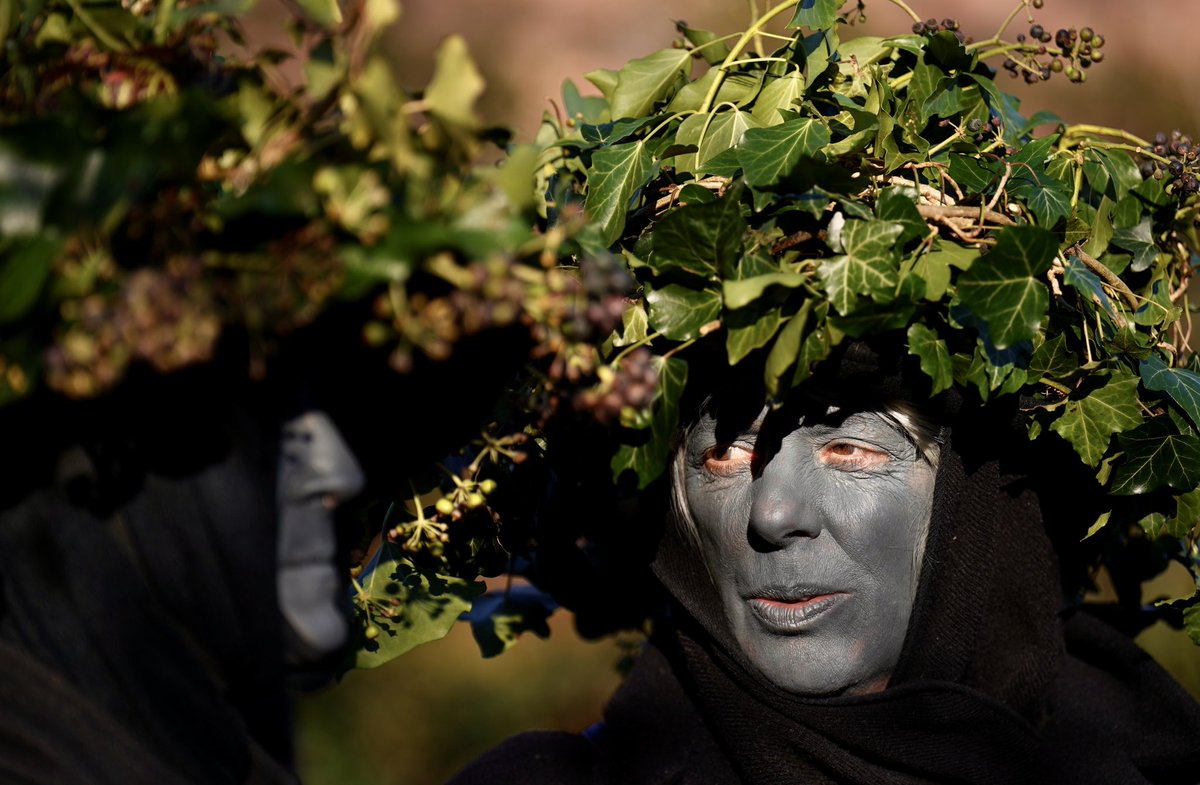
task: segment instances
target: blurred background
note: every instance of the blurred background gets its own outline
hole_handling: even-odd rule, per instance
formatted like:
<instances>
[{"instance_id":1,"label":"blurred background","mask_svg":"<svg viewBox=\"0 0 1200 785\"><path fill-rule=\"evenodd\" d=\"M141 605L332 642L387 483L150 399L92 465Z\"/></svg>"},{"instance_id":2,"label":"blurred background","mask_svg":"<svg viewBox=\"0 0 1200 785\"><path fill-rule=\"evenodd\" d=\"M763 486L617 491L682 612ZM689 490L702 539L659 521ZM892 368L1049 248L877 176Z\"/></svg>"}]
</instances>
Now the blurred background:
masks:
<instances>
[{"instance_id":1,"label":"blurred background","mask_svg":"<svg viewBox=\"0 0 1200 785\"><path fill-rule=\"evenodd\" d=\"M494 659L482 660L466 625L460 624L446 639L422 647L377 670L351 672L339 686L301 699L297 707L299 769L306 785L429 785L442 782L470 759L514 733L535 728L583 729L598 719L605 700L619 682L617 664L625 652L618 641L584 642L574 635L572 620L561 610L551 621L552 635L545 641L527 636L512 650ZM435 48L451 32L463 35L489 84L480 109L488 122L516 128L519 140L530 140L566 77L590 93L582 74L597 67L617 68L626 61L671 45L676 18L721 34L744 29L752 0L601 0L408 0L391 45L401 82L415 90L429 81ZM1194 134L1200 131L1200 50L1194 38L1200 27L1200 4L1194 0L1159 0L1138 4L1076 0L1047 0L1036 20L1048 28L1091 26L1106 38L1106 61L1091 68L1086 85L1072 85L1061 77L1031 87L1018 80L1000 82L1021 97L1025 115L1051 106L1064 120L1119 126L1145 137L1175 128ZM921 17L957 18L967 36L989 38L1014 5L1007 0L909 0ZM1179 639L1182 634L1161 627L1148 630L1141 639L1200 698L1200 650ZM867 0L867 23L856 27L863 35L907 33L911 22L887 0ZM1188 592L1186 573L1168 575L1146 589L1146 599ZM264 5L250 21L250 34L274 26L271 7ZM1010 37L1029 29L1023 13L1010 27Z\"/></svg>"}]
</instances>

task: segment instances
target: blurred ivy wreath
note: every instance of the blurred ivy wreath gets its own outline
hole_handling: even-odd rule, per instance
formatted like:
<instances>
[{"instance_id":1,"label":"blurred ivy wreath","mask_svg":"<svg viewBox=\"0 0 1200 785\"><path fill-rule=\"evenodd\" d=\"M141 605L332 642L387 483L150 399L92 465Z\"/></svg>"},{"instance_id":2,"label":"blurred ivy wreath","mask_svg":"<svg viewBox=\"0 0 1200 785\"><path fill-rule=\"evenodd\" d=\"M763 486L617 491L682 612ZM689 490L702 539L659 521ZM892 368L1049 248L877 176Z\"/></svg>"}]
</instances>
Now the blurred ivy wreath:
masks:
<instances>
[{"instance_id":1,"label":"blurred ivy wreath","mask_svg":"<svg viewBox=\"0 0 1200 785\"><path fill-rule=\"evenodd\" d=\"M0 91L0 406L40 393L81 399L106 393L138 362L164 372L211 358L221 336L236 332L251 349L249 374L265 374L275 344L341 302L363 303L360 336L405 374L418 356L444 360L463 338L511 325L527 331L530 348L502 401L476 401L493 424L428 477L414 478L388 513L377 548L352 571L361 632L355 664L371 667L443 634L467 611L486 654L504 650L522 629L541 630L553 604L542 595L512 591L481 599L477 576L524 572L548 583L588 561L577 540L612 538L638 549L629 500L661 477L695 353L720 353L722 367L759 367L767 394L782 399L845 340L900 333L936 392L956 388L982 401L1019 394L1030 401L1029 439L1068 442L1115 501L1088 534L1137 527L1197 575L1200 542L1200 359L1189 347L1194 309L1187 287L1200 261L1197 145L1179 132L1143 140L1121 129L1069 124L1046 112L1027 118L995 82L998 67L1031 83L1057 77L1079 82L1104 58L1104 38L1089 28L1048 31L1034 17L1044 0L1019 0L994 36L972 41L953 20L923 20L902 0L886 0L912 17L912 29L888 38L847 35L864 11L862 2L787 0L771 3L741 32L723 37L679 23L672 46L587 77L601 95L584 97L571 82L532 145L512 145L504 132L482 126L472 108L484 84L459 38L443 43L433 79L421 92L401 89L382 52L381 33L401 17L394 0L298 0L288 24L293 49L246 52L237 18L251 2L49 0L23 5L0 1L5 66ZM1200 593L1163 604L1200 644ZM500 166L478 164L490 143L506 149ZM791 36L768 32L775 18L790 18ZM469 367L452 383L472 385Z\"/></svg>"}]
</instances>

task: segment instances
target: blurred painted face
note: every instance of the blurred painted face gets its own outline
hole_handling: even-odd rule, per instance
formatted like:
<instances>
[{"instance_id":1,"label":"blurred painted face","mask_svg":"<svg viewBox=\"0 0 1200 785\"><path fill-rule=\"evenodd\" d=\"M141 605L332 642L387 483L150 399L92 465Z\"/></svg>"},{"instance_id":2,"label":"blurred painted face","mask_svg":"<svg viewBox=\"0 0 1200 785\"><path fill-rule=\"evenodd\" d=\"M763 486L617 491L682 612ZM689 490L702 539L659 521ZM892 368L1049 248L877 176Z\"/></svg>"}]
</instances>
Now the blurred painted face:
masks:
<instances>
[{"instance_id":1,"label":"blurred painted face","mask_svg":"<svg viewBox=\"0 0 1200 785\"><path fill-rule=\"evenodd\" d=\"M347 639L348 623L343 610L344 588L335 566L336 537L334 515L337 504L356 495L363 488L364 478L357 461L330 418L322 412L312 411L288 421L282 429L280 459L276 486L279 520L277 591L282 614L300 646L291 646L293 655L307 661L315 661L341 647Z\"/></svg>"},{"instance_id":2,"label":"blurred painted face","mask_svg":"<svg viewBox=\"0 0 1200 785\"><path fill-rule=\"evenodd\" d=\"M895 419L876 411L830 411L823 415L786 409L762 413L752 422L727 422L706 414L688 436L684 488L688 507L697 527L704 559L716 585L735 638L751 664L776 686L797 694L815 696L867 693L883 689L898 662L913 604L923 544L932 509L934 468Z\"/></svg>"}]
</instances>

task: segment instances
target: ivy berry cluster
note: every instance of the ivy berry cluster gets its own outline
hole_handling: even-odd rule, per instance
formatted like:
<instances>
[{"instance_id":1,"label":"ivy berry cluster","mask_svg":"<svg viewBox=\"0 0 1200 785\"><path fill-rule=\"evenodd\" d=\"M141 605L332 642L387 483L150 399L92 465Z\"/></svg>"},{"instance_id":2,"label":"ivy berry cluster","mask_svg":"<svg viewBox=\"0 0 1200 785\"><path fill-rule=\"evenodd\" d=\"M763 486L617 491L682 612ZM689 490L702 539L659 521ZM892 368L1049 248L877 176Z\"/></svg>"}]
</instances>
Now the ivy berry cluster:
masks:
<instances>
[{"instance_id":1,"label":"ivy berry cluster","mask_svg":"<svg viewBox=\"0 0 1200 785\"><path fill-rule=\"evenodd\" d=\"M1032 23L1028 34L1019 34L1016 39L1019 48L1011 52L1002 65L1012 78L1022 77L1030 84L1049 80L1054 73L1063 73L1070 82L1079 83L1086 81L1086 69L1104 60L1104 38L1090 27L1076 28L1060 28L1052 35L1042 24Z\"/></svg>"},{"instance_id":2,"label":"ivy berry cluster","mask_svg":"<svg viewBox=\"0 0 1200 785\"><path fill-rule=\"evenodd\" d=\"M1152 145L1146 148L1148 153L1153 154L1153 158L1146 157L1141 164L1141 170L1143 177L1161 180L1168 174L1174 179L1166 188L1182 200L1200 192L1200 160L1200 150L1191 136L1187 135L1177 129L1168 134L1160 132L1155 135Z\"/></svg>"}]
</instances>

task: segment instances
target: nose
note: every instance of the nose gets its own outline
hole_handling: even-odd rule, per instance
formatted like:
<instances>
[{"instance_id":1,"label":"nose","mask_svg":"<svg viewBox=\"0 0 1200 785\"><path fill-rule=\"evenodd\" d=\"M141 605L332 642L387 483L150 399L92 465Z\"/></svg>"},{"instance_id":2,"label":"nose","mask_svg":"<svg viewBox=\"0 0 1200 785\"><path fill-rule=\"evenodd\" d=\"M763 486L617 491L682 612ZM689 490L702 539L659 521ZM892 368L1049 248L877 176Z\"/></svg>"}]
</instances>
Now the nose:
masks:
<instances>
[{"instance_id":1,"label":"nose","mask_svg":"<svg viewBox=\"0 0 1200 785\"><path fill-rule=\"evenodd\" d=\"M818 478L814 477L813 467L806 465L802 449L785 439L780 449L766 464L751 486L752 497L749 524L749 535L754 547L765 550L774 550L787 547L794 542L816 538L828 525L828 516L823 504Z\"/></svg>"}]
</instances>

